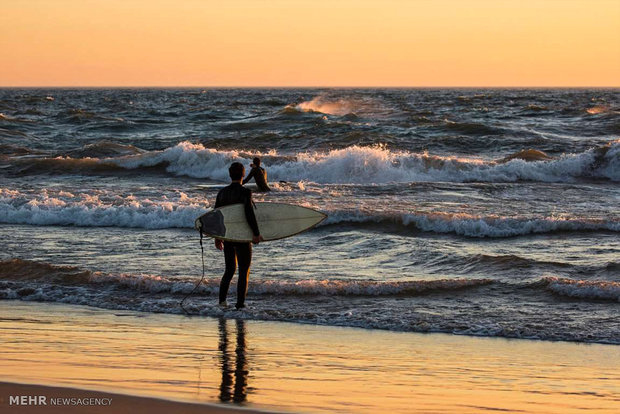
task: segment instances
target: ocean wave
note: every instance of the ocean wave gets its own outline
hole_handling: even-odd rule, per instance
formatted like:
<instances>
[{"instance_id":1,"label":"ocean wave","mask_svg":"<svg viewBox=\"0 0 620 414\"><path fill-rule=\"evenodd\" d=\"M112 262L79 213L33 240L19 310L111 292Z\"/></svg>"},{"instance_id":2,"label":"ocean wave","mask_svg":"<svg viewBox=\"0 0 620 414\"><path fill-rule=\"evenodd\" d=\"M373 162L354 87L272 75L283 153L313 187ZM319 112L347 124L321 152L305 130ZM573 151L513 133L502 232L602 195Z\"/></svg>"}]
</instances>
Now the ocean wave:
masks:
<instances>
[{"instance_id":1,"label":"ocean wave","mask_svg":"<svg viewBox=\"0 0 620 414\"><path fill-rule=\"evenodd\" d=\"M57 225L67 225L91 227L121 227L154 229L169 228L193 228L194 219L202 214L211 206L203 195L190 196L180 191L149 198L113 193L102 190L93 190L86 193L72 193L60 190L46 189L32 193L0 188L0 222L12 224ZM500 238L542 233L577 231L620 231L620 221L598 220L570 217L542 217L538 218L491 216L479 216L468 214L411 212L377 213L352 210L331 209L325 206L321 209L329 216L320 226L331 225L382 226L382 231L388 230L390 225L395 225L397 233L409 229L427 232L450 233L470 237Z\"/></svg>"},{"instance_id":2,"label":"ocean wave","mask_svg":"<svg viewBox=\"0 0 620 414\"><path fill-rule=\"evenodd\" d=\"M390 215L367 215L357 212L328 212L328 218L322 225L356 223L393 223L404 226L411 226L421 231L440 233L450 233L470 237L483 237L496 238L520 236L530 234L575 231L620 231L620 221L595 220L560 217L528 218L493 216L478 216L467 214L429 213L410 213Z\"/></svg>"},{"instance_id":3,"label":"ocean wave","mask_svg":"<svg viewBox=\"0 0 620 414\"><path fill-rule=\"evenodd\" d=\"M571 279L555 277L546 277L542 279L547 289L556 294L569 297L585 299L596 299L611 300L620 302L620 282L608 281L575 280Z\"/></svg>"},{"instance_id":4,"label":"ocean wave","mask_svg":"<svg viewBox=\"0 0 620 414\"><path fill-rule=\"evenodd\" d=\"M312 112L338 116L356 115L360 114L375 115L379 115L382 109L378 102L372 99L352 98L337 98L324 95L320 95L310 100L295 104L288 105L282 110L286 113L303 112Z\"/></svg>"},{"instance_id":5,"label":"ocean wave","mask_svg":"<svg viewBox=\"0 0 620 414\"><path fill-rule=\"evenodd\" d=\"M94 174L103 174L122 173L128 170L113 163L106 162L96 158L74 158L62 156L57 157L35 158L23 158L15 160L11 163L9 171L17 175L56 174L81 174L85 175Z\"/></svg>"},{"instance_id":6,"label":"ocean wave","mask_svg":"<svg viewBox=\"0 0 620 414\"><path fill-rule=\"evenodd\" d=\"M54 302L155 313L181 313L186 311L194 315L283 321L401 331L440 332L469 335L611 343L620 343L619 335L613 328L613 309L601 304L601 299L617 300L617 293L602 282L593 282L576 296L597 310L570 321L569 325L563 323L564 308L556 310L549 305L548 285L552 287L556 279L523 285L497 282L486 279L454 279L387 282L312 280L290 281L253 279L248 297L251 307L241 312L217 307L219 280L209 279L180 306L180 301L193 291L197 278L168 278L163 276L130 274L113 275L66 266L12 259L0 262L0 299ZM471 301L491 309L491 313L471 305ZM527 302L518 307L518 312L510 305L512 301ZM583 281L574 281L570 285L583 285ZM497 296L498 284L502 295Z\"/></svg>"},{"instance_id":7,"label":"ocean wave","mask_svg":"<svg viewBox=\"0 0 620 414\"><path fill-rule=\"evenodd\" d=\"M584 109L586 113L590 115L608 114L610 113L615 114L619 114L620 112L617 108L613 108L609 106L603 105L597 105Z\"/></svg>"},{"instance_id":8,"label":"ocean wave","mask_svg":"<svg viewBox=\"0 0 620 414\"><path fill-rule=\"evenodd\" d=\"M298 153L292 161L289 156L280 158L276 152L262 154L271 177L276 180L312 181L318 183L375 183L429 181L456 181L508 182L522 180L556 182L572 181L576 178L584 177L605 178L620 182L620 140L608 145L577 154L569 154L556 159L528 162L519 157L498 163L466 158L433 156L426 153L393 152L383 147L362 147L354 146L325 153ZM135 156L104 160L131 169L165 164L167 172L194 177L227 180L227 167L232 160L247 163L252 156L238 151L219 151L184 142L160 152L153 152Z\"/></svg>"},{"instance_id":9,"label":"ocean wave","mask_svg":"<svg viewBox=\"0 0 620 414\"><path fill-rule=\"evenodd\" d=\"M0 121L3 121L9 123L34 123L35 121L25 118L16 117L4 114L5 113L0 113Z\"/></svg>"},{"instance_id":10,"label":"ocean wave","mask_svg":"<svg viewBox=\"0 0 620 414\"><path fill-rule=\"evenodd\" d=\"M13 161L22 173L43 173L47 167L52 172L62 172L63 162L71 173L77 164L86 173L90 167L94 173L103 171L99 164L130 170L158 167L170 174L224 181L228 180L227 169L231 162L236 161L248 164L254 155L261 156L272 180L303 181L325 184L377 184L395 182L504 182L527 181L552 182L571 182L577 179L606 179L620 182L620 140L605 145L581 153L567 154L554 158L534 149L521 151L497 161L451 156L441 156L390 150L383 146L364 147L352 146L327 152L303 152L293 155L279 154L275 151L264 153L254 153L237 150L218 150L187 142L183 142L163 150L132 154L141 150L124 146L119 147L130 154L105 158L78 158L66 157L18 160ZM81 152L93 154L103 148L85 148Z\"/></svg>"},{"instance_id":11,"label":"ocean wave","mask_svg":"<svg viewBox=\"0 0 620 414\"><path fill-rule=\"evenodd\" d=\"M19 259L0 260L0 280L75 285L102 285L116 288L120 287L150 293L161 293L186 294L193 291L196 281L192 278L171 278L159 275L111 274L90 271L69 266L61 266ZM274 280L259 280L252 280L252 295L303 296L307 295L332 296L376 296L415 295L438 291L449 291L476 287L494 283L489 279L450 279L403 281L384 281L326 280L300 280L296 281ZM204 279L197 291L199 295L214 295L218 293L220 278Z\"/></svg>"},{"instance_id":12,"label":"ocean wave","mask_svg":"<svg viewBox=\"0 0 620 414\"><path fill-rule=\"evenodd\" d=\"M75 267L14 258L0 261L0 280L11 282L29 282L76 286L88 286L97 285L98 290L106 287L115 288L123 288L152 294L167 293L182 295L193 292L196 282L196 278L186 277L170 277L148 274L109 274ZM294 280L279 280L259 279L253 280L250 295L306 296L399 296L416 295L439 291L452 291L501 283L488 278L470 279L461 278L397 281L369 281L316 279ZM620 282L601 280L578 280L548 276L535 281L513 286L518 287L542 288L563 296L585 299L602 299L620 301ZM197 295L217 295L219 288L220 278L206 278L196 290ZM512 260L512 257L500 257L499 260ZM232 286L232 294L236 287ZM25 291L21 294L29 294Z\"/></svg>"},{"instance_id":13,"label":"ocean wave","mask_svg":"<svg viewBox=\"0 0 620 414\"><path fill-rule=\"evenodd\" d=\"M502 128L488 125L480 123L470 122L459 122L446 119L445 118L443 126L450 131L454 131L472 135L478 135L482 136L491 135L501 135L505 133L505 130Z\"/></svg>"},{"instance_id":14,"label":"ocean wave","mask_svg":"<svg viewBox=\"0 0 620 414\"><path fill-rule=\"evenodd\" d=\"M508 162L514 159L519 159L530 162L535 161L548 161L554 159L542 151L537 150L533 149L526 149L528 150L523 150L512 154L498 161L498 163L503 163Z\"/></svg>"},{"instance_id":15,"label":"ocean wave","mask_svg":"<svg viewBox=\"0 0 620 414\"><path fill-rule=\"evenodd\" d=\"M38 152L29 148L17 145L7 144L0 144L0 154L6 155L19 156L27 155L29 154L36 153Z\"/></svg>"},{"instance_id":16,"label":"ocean wave","mask_svg":"<svg viewBox=\"0 0 620 414\"><path fill-rule=\"evenodd\" d=\"M73 108L66 111L60 112L57 117L61 118L71 123L80 124L85 123L89 123L97 120L101 121L105 121L126 122L124 118L119 117L115 117L99 114L95 112L77 108Z\"/></svg>"},{"instance_id":17,"label":"ocean wave","mask_svg":"<svg viewBox=\"0 0 620 414\"><path fill-rule=\"evenodd\" d=\"M457 98L458 101L464 102L468 102L475 99L484 99L488 98L488 95L481 93L477 94L465 95L459 95Z\"/></svg>"},{"instance_id":18,"label":"ocean wave","mask_svg":"<svg viewBox=\"0 0 620 414\"><path fill-rule=\"evenodd\" d=\"M157 199L145 198L138 198L132 195L122 196L94 190L87 193L54 192L44 189L34 196L13 190L0 188L0 223L44 225L67 225L91 227L120 227L153 229L168 228L192 228L194 220L209 207L209 203L203 197L192 198L181 192L170 196L163 195Z\"/></svg>"},{"instance_id":19,"label":"ocean wave","mask_svg":"<svg viewBox=\"0 0 620 414\"><path fill-rule=\"evenodd\" d=\"M539 104L529 104L523 109L527 110L532 111L549 111L549 107Z\"/></svg>"},{"instance_id":20,"label":"ocean wave","mask_svg":"<svg viewBox=\"0 0 620 414\"><path fill-rule=\"evenodd\" d=\"M72 266L68 266L54 265L49 263L32 261L19 259L0 260L0 280L20 281L24 282L31 281L44 281L48 283L75 284L81 284L88 283L89 279L92 275L92 272Z\"/></svg>"},{"instance_id":21,"label":"ocean wave","mask_svg":"<svg viewBox=\"0 0 620 414\"><path fill-rule=\"evenodd\" d=\"M16 130L8 129L4 128L0 128L0 136L9 137L18 137L23 138L28 137L28 134L24 132Z\"/></svg>"},{"instance_id":22,"label":"ocean wave","mask_svg":"<svg viewBox=\"0 0 620 414\"><path fill-rule=\"evenodd\" d=\"M95 143L86 145L80 148L72 150L60 155L60 157L75 159L78 158L86 158L90 159L101 158L106 158L140 154L145 152L145 151L132 145L121 144L108 141L102 141Z\"/></svg>"},{"instance_id":23,"label":"ocean wave","mask_svg":"<svg viewBox=\"0 0 620 414\"><path fill-rule=\"evenodd\" d=\"M460 273L469 274L472 272L498 272L513 271L516 269L523 271L527 269L534 271L538 271L541 267L557 269L568 269L574 267L570 263L558 261L539 260L510 254L502 255L488 255L484 254L468 255L464 256L450 253L431 259L424 264L425 268L431 268L437 270L445 269L449 271L456 271Z\"/></svg>"}]
</instances>

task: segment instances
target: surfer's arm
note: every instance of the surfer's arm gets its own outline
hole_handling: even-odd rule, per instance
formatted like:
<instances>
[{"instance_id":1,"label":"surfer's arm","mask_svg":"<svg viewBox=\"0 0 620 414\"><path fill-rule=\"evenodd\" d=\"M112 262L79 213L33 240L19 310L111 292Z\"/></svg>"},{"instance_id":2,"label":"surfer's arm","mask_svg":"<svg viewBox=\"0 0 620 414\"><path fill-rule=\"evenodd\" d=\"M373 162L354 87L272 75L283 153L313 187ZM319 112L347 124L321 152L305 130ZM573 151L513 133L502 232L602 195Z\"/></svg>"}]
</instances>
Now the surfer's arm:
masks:
<instances>
[{"instance_id":1,"label":"surfer's arm","mask_svg":"<svg viewBox=\"0 0 620 414\"><path fill-rule=\"evenodd\" d=\"M246 184L254 175L254 169L253 167L247 177L243 180L242 184Z\"/></svg>"},{"instance_id":2,"label":"surfer's arm","mask_svg":"<svg viewBox=\"0 0 620 414\"><path fill-rule=\"evenodd\" d=\"M221 239L217 239L217 237L214 241L215 246L219 251L223 250L223 242ZM214 209L215 209L221 206L221 200L220 193L218 193L214 207Z\"/></svg>"},{"instance_id":3,"label":"surfer's arm","mask_svg":"<svg viewBox=\"0 0 620 414\"><path fill-rule=\"evenodd\" d=\"M253 233L256 237L260 236L260 233L257 222L253 207L251 196L251 193L248 189L248 194L244 203L246 219Z\"/></svg>"},{"instance_id":4,"label":"surfer's arm","mask_svg":"<svg viewBox=\"0 0 620 414\"><path fill-rule=\"evenodd\" d=\"M219 191L216 198L215 206L214 204L214 209L216 209L220 207L221 205L221 199Z\"/></svg>"}]
</instances>

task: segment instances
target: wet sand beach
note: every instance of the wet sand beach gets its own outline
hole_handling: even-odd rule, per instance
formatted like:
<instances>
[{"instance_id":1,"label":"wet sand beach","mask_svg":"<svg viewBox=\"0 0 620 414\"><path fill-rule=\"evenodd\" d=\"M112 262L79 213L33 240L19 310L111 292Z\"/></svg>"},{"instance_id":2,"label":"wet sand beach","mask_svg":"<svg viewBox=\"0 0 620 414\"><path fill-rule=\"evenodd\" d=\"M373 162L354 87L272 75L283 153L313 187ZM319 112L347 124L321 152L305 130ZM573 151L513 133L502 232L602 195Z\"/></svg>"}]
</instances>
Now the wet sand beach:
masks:
<instances>
[{"instance_id":1,"label":"wet sand beach","mask_svg":"<svg viewBox=\"0 0 620 414\"><path fill-rule=\"evenodd\" d=\"M129 412L148 408L148 412L220 412L213 408L158 400L163 399L202 404L288 412L435 412L463 412L506 411L552 413L591 412L616 413L620 402L620 348L612 345L559 342L386 331L236 319L222 319L99 309L72 305L13 301L2 301L0 324L3 334L0 351L3 356L0 372L3 412L54 412L50 408L5 406L12 393L32 395L102 396L84 389L150 398L113 397L112 407L98 407L96 412ZM70 389L25 388L7 383L24 383L66 387Z\"/></svg>"}]
</instances>

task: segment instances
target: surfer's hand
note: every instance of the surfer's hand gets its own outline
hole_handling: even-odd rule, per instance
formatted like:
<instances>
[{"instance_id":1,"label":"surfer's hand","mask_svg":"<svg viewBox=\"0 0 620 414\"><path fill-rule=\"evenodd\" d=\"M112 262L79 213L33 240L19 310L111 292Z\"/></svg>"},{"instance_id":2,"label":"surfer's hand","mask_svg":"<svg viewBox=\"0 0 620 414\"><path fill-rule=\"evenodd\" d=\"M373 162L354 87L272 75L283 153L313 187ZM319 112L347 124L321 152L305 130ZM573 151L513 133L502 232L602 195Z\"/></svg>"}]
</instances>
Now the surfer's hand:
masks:
<instances>
[{"instance_id":1,"label":"surfer's hand","mask_svg":"<svg viewBox=\"0 0 620 414\"><path fill-rule=\"evenodd\" d=\"M223 250L223 241L220 239L215 239L215 246L219 251Z\"/></svg>"},{"instance_id":2,"label":"surfer's hand","mask_svg":"<svg viewBox=\"0 0 620 414\"><path fill-rule=\"evenodd\" d=\"M253 244L258 244L260 241L264 241L264 239L262 235L258 235L260 236L253 236L252 241Z\"/></svg>"}]
</instances>

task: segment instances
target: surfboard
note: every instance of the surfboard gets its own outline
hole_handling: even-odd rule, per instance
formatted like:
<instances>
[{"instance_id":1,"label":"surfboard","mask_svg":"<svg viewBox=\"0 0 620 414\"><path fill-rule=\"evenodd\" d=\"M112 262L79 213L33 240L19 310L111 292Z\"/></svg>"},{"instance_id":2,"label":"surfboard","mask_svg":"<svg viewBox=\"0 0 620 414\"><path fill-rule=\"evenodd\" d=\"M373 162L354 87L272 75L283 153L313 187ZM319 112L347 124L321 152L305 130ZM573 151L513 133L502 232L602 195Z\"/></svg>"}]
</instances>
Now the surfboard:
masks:
<instances>
[{"instance_id":1,"label":"surfboard","mask_svg":"<svg viewBox=\"0 0 620 414\"><path fill-rule=\"evenodd\" d=\"M311 229L325 219L327 215L316 210L296 205L281 203L259 202L254 210L260 232L265 241L277 240L292 236ZM208 237L213 237L227 241L244 242L251 242L253 234L246 220L244 206L240 204L235 204L216 209L208 212L195 220L195 228Z\"/></svg>"}]
</instances>

